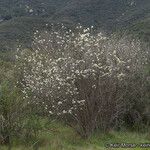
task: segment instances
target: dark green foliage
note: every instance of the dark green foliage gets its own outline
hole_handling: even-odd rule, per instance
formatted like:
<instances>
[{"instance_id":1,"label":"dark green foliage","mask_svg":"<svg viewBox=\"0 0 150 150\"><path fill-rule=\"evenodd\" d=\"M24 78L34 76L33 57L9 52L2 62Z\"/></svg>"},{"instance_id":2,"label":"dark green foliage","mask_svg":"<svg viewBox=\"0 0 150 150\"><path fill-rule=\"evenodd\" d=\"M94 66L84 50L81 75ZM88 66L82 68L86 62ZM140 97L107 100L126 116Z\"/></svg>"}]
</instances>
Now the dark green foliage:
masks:
<instances>
[{"instance_id":1,"label":"dark green foliage","mask_svg":"<svg viewBox=\"0 0 150 150\"><path fill-rule=\"evenodd\" d=\"M32 36L35 31L40 28L41 29L45 29L43 28L47 26L45 25L47 22L46 20L42 18L30 17L21 17L19 18L15 18L6 22L0 24L0 41L1 41L0 45L0 49L5 51L7 50L16 49L19 43L20 44L24 43L26 46L26 47L30 45L32 41Z\"/></svg>"},{"instance_id":2,"label":"dark green foliage","mask_svg":"<svg viewBox=\"0 0 150 150\"><path fill-rule=\"evenodd\" d=\"M86 26L93 25L99 30L116 31L119 27L122 31L122 27L126 27L140 21L150 17L150 1L148 0L104 0L92 0L94 1L86 0L43 0L11 0L0 0L0 21L1 19L0 26L0 50L5 50L16 49L16 45L22 43L30 46L30 42L32 41L32 35L35 29L41 29L43 30L46 23L57 22L62 22L72 24L80 23ZM144 39L149 40L149 25L145 21L137 25L133 26L134 33L139 33Z\"/></svg>"},{"instance_id":3,"label":"dark green foliage","mask_svg":"<svg viewBox=\"0 0 150 150\"><path fill-rule=\"evenodd\" d=\"M15 88L13 84L13 82L6 81L2 81L4 82L0 85L0 137L2 141L3 144L11 144L11 140L13 136L17 136L21 133L22 125L22 119L23 119L25 115L24 112L23 114L25 105L23 103L19 89Z\"/></svg>"},{"instance_id":4,"label":"dark green foliage","mask_svg":"<svg viewBox=\"0 0 150 150\"><path fill-rule=\"evenodd\" d=\"M131 33L136 36L145 41L149 43L150 39L150 19L148 18L149 19L145 19L141 21L136 23L129 28L130 33Z\"/></svg>"},{"instance_id":5,"label":"dark green foliage","mask_svg":"<svg viewBox=\"0 0 150 150\"><path fill-rule=\"evenodd\" d=\"M20 88L16 86L16 82L17 78L19 78L17 73L15 73L14 66L14 62L8 61L0 60L0 147L5 144L9 146L9 149L11 149L11 145L12 145L14 140L17 139L17 141L23 142L25 140L26 142L36 138L38 132L43 128L41 125L39 117L34 112L31 107L28 107L28 105L27 101L23 99L23 96ZM3 56L3 54L0 55Z\"/></svg>"},{"instance_id":6,"label":"dark green foliage","mask_svg":"<svg viewBox=\"0 0 150 150\"><path fill-rule=\"evenodd\" d=\"M116 24L125 24L136 21L136 20L149 15L149 8L150 4L149 0L119 0L121 1L115 0L92 0L94 1L86 0L53 0L21 0L23 1L17 0L4 0L6 1L1 0L0 4L1 4L0 10L1 16L8 18L6 20L11 19L7 16L13 17L28 16L39 16L46 17L50 18L51 17L55 20L60 20L58 21L67 20L71 20L74 22L78 22L88 24L99 24L99 23L108 27L114 26L114 22Z\"/></svg>"}]
</instances>

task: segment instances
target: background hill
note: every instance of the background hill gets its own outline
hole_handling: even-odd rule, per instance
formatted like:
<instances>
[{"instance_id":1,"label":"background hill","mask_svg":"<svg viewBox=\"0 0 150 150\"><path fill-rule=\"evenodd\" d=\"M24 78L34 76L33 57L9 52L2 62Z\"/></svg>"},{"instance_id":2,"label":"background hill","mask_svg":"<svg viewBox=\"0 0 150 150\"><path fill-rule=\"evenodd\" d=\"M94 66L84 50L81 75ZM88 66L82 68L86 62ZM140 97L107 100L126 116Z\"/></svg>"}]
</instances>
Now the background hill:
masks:
<instances>
[{"instance_id":1,"label":"background hill","mask_svg":"<svg viewBox=\"0 0 150 150\"><path fill-rule=\"evenodd\" d=\"M29 43L31 41L32 33L37 29L43 29L46 23L57 22L61 22L66 23L70 25L73 25L77 23L80 23L86 26L94 25L97 29L108 31L115 31L119 29L125 29L131 26L130 29L136 31L138 34L142 32L146 38L149 38L149 30L150 6L150 0L0 0L0 40L1 42L0 46L2 50L8 50L12 48L17 41L25 43Z\"/></svg>"}]
</instances>

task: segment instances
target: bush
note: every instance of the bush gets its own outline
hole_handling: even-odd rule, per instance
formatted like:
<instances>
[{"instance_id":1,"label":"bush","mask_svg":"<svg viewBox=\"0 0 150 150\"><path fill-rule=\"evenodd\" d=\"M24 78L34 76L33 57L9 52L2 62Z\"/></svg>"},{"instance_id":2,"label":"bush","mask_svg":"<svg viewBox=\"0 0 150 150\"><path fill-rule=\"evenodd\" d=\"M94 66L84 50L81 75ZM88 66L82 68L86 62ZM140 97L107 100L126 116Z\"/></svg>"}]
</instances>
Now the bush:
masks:
<instances>
[{"instance_id":1,"label":"bush","mask_svg":"<svg viewBox=\"0 0 150 150\"><path fill-rule=\"evenodd\" d=\"M22 100L21 95L18 89L15 87L14 86L12 82L4 81L3 82L0 86L0 132L1 142L2 140L3 144L7 144L11 145L11 143L12 137L16 137L20 135L23 127L22 125L22 121L25 116L24 109L25 106L23 101Z\"/></svg>"},{"instance_id":2,"label":"bush","mask_svg":"<svg viewBox=\"0 0 150 150\"><path fill-rule=\"evenodd\" d=\"M39 124L39 117L36 116L34 109L33 111L31 107L29 107L27 101L23 99L23 96L19 86L17 86L16 79L19 79L19 76L15 76L17 75L14 71L14 66L9 63L3 62L1 62L1 69L0 76L2 77L0 81L0 145L4 144L8 146L10 150L15 140L22 142L24 141L28 141L37 137L39 130L43 130L42 129Z\"/></svg>"},{"instance_id":3,"label":"bush","mask_svg":"<svg viewBox=\"0 0 150 150\"><path fill-rule=\"evenodd\" d=\"M52 116L51 115L68 119L68 116L78 124L76 130L84 137L89 137L96 128L101 128L106 131L113 127L120 125L123 117L133 106L131 103L132 99L138 100L141 102L145 86L144 81L145 77L143 73L144 67L147 59L144 51L142 51L140 41L136 40L132 40L127 37L123 37L119 38L115 36L108 38L103 36L101 33L93 35L93 28L89 29L85 29L79 26L73 31L69 30L62 25L61 28L53 27L53 24L51 27L51 32L46 31L39 33L38 30L35 34L35 39L32 47L32 51L23 51L19 58L23 63L19 69L23 71L23 78L21 84L23 88L24 98L27 99L29 104L34 106L39 109L39 113ZM141 88L138 87L141 83ZM136 95L138 92L139 96Z\"/></svg>"}]
</instances>

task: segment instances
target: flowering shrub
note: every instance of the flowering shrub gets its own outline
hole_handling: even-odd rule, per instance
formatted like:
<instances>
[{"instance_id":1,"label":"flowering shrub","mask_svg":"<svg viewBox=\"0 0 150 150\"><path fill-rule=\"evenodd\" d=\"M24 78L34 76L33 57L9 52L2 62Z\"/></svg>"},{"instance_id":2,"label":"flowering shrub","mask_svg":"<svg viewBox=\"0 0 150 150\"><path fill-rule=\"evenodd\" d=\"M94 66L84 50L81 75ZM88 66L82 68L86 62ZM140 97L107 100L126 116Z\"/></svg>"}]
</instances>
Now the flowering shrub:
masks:
<instances>
[{"instance_id":1,"label":"flowering shrub","mask_svg":"<svg viewBox=\"0 0 150 150\"><path fill-rule=\"evenodd\" d=\"M107 128L115 119L117 120L118 116L125 111L125 105L126 105L124 97L126 93L126 81L136 74L140 73L143 68L146 58L141 50L139 41L133 40L129 40L128 37L118 38L114 36L107 38L101 33L97 34L93 34L93 27L85 29L81 26L78 26L72 31L63 26L58 28L51 25L51 31L46 31L42 32L36 31L34 37L32 48L32 51L23 51L21 55L16 59L22 60L23 64L21 67L23 74L22 84L23 88L24 98L28 100L28 103L39 108L41 108L42 112L48 115L60 116L64 117L68 115L77 122L78 127L79 125L78 131L85 137L89 136L96 127L99 119L101 127Z\"/></svg>"}]
</instances>

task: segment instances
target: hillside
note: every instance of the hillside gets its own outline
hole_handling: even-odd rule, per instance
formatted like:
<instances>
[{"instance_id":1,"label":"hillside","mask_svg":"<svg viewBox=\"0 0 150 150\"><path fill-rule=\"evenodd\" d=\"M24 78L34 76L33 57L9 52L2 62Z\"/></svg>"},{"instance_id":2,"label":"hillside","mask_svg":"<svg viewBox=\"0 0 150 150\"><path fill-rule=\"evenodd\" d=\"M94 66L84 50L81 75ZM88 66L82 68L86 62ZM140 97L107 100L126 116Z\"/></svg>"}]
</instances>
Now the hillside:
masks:
<instances>
[{"instance_id":1,"label":"hillside","mask_svg":"<svg viewBox=\"0 0 150 150\"><path fill-rule=\"evenodd\" d=\"M9 49L8 44L12 43L11 46L18 41L28 43L30 40L33 33L35 29L43 29L46 23L56 22L60 22L72 24L80 23L86 26L92 25L101 30L110 31L115 31L119 29L126 28L129 26L135 25L146 20L149 22L150 14L150 1L148 0L88 0L30 0L0 0L0 37L1 43L0 45L1 49ZM145 26L142 25L140 30L144 30L144 34L148 34L146 29L145 31Z\"/></svg>"},{"instance_id":2,"label":"hillside","mask_svg":"<svg viewBox=\"0 0 150 150\"><path fill-rule=\"evenodd\" d=\"M32 38L33 32L37 29L44 29L46 23L45 19L38 17L17 17L10 20L4 22L0 24L0 39L1 41L0 46L2 49L3 50L11 50L11 48L16 46L16 44L21 43L27 44L26 45L26 46L30 44Z\"/></svg>"},{"instance_id":3,"label":"hillside","mask_svg":"<svg viewBox=\"0 0 150 150\"><path fill-rule=\"evenodd\" d=\"M129 28L129 32L135 35L136 36L140 37L142 39L147 42L149 42L150 40L150 18L146 18L148 19L145 19L130 26Z\"/></svg>"},{"instance_id":4,"label":"hillside","mask_svg":"<svg viewBox=\"0 0 150 150\"><path fill-rule=\"evenodd\" d=\"M120 27L128 25L133 23L146 17L150 17L150 1L148 0L144 0L142 1L138 0L132 1L134 0L120 0L122 1L116 0L93 0L95 1L87 0L78 0L76 1L72 0L63 8L53 16L53 19L57 18L57 20L66 21L79 22L86 25L94 25L100 28L108 29L111 30L117 28L115 27Z\"/></svg>"}]
</instances>

